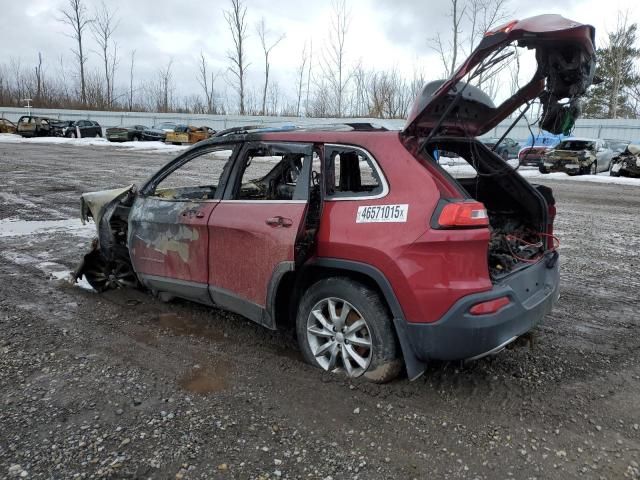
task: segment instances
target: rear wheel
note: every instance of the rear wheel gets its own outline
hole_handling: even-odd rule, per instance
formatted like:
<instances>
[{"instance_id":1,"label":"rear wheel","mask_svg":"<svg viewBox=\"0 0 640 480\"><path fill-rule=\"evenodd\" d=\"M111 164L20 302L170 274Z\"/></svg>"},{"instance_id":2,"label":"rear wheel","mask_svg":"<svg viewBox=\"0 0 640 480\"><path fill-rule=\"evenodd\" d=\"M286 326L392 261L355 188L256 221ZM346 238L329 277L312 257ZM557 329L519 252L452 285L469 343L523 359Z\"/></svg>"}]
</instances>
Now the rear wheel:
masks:
<instances>
[{"instance_id":1,"label":"rear wheel","mask_svg":"<svg viewBox=\"0 0 640 480\"><path fill-rule=\"evenodd\" d=\"M540 173L544 174L548 174L549 173L549 169L546 167L541 165L539 168Z\"/></svg>"},{"instance_id":2,"label":"rear wheel","mask_svg":"<svg viewBox=\"0 0 640 480\"><path fill-rule=\"evenodd\" d=\"M346 278L334 277L319 281L308 288L301 300L298 310L296 323L298 340L305 359L310 363L328 371L341 372L352 378L363 376L367 380L378 383L388 382L398 376L401 368L401 362L390 315L376 292L358 282Z\"/></svg>"}]
</instances>

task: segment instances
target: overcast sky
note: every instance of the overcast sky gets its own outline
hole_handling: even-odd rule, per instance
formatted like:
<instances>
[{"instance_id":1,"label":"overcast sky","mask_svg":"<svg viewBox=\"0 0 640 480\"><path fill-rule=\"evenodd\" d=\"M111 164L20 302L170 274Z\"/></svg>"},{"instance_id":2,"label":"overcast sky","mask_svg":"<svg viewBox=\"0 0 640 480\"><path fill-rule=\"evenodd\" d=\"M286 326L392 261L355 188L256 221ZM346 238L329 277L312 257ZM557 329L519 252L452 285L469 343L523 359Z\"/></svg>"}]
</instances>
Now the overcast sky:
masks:
<instances>
[{"instance_id":1,"label":"overcast sky","mask_svg":"<svg viewBox=\"0 0 640 480\"><path fill-rule=\"evenodd\" d=\"M120 23L114 36L122 59L115 84L124 88L128 81L128 55L136 49L136 75L138 79L149 79L155 76L158 68L174 58L174 78L178 96L200 92L195 77L197 70L197 58L201 49L215 69L223 73L216 85L219 90L230 89L223 78L228 65L226 53L231 46L231 38L222 12L229 7L229 0L201 0L193 2L181 2L174 0L105 0L108 6L117 11ZM415 68L425 70L428 79L441 77L440 65L428 42L439 30L446 31L448 0L346 0L352 17L346 42L347 60L351 65L361 60L365 68L397 68L408 74ZM255 25L263 16L274 37L284 32L287 36L272 52L272 75L282 91L293 98L295 75L303 45L312 40L315 59L326 40L331 8L330 0L246 0L248 28L249 88L259 90L263 68L263 62ZM7 64L12 57L21 58L22 64L32 68L36 61L38 52L42 52L47 70L53 73L62 58L69 71L75 71L71 49L75 42L65 35L69 28L58 21L60 8L65 7L68 0L0 0L0 64ZM543 13L557 13L580 22L595 25L598 39L615 27L618 10L628 10L632 21L640 23L640 6L635 6L638 0L511 0L509 7L515 19ZM87 38L90 70L98 68L98 57L93 39ZM101 0L85 0L88 9L91 13Z\"/></svg>"}]
</instances>

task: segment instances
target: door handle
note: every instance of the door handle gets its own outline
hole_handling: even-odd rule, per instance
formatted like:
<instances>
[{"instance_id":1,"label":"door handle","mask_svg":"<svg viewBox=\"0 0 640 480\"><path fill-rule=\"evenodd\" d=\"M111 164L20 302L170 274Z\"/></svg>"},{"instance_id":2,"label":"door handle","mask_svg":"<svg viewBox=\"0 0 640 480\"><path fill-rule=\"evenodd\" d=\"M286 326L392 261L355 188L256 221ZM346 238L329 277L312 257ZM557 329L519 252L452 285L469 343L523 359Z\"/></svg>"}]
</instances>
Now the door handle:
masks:
<instances>
[{"instance_id":1,"label":"door handle","mask_svg":"<svg viewBox=\"0 0 640 480\"><path fill-rule=\"evenodd\" d=\"M291 219L280 216L276 216L274 217L266 218L265 223L268 225L274 227L291 227L293 223Z\"/></svg>"}]
</instances>

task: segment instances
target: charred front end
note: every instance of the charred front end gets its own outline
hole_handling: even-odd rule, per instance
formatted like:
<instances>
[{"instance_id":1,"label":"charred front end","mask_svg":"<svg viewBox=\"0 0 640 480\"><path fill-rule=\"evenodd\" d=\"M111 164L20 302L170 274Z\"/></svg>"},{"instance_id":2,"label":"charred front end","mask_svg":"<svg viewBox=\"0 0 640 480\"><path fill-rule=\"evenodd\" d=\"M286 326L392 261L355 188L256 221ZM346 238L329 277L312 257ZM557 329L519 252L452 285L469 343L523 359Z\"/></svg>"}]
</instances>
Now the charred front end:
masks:
<instances>
[{"instance_id":1,"label":"charred front end","mask_svg":"<svg viewBox=\"0 0 640 480\"><path fill-rule=\"evenodd\" d=\"M124 188L88 193L81 195L81 219L84 223L90 219L96 223L97 236L92 240L90 252L85 255L82 261L73 274L74 281L84 277L95 290L100 292L112 288L137 286L138 282L135 273L132 268L127 244L128 224L129 213L135 196L135 187L132 185Z\"/></svg>"}]
</instances>

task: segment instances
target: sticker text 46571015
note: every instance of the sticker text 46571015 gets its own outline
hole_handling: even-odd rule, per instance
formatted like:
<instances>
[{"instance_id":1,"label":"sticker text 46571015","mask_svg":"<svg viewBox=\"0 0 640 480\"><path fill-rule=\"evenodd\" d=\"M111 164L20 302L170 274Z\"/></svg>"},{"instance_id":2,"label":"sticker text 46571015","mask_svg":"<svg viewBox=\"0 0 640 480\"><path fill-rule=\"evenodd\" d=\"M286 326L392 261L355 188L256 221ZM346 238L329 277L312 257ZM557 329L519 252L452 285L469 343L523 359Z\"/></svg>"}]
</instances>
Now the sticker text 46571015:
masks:
<instances>
[{"instance_id":1,"label":"sticker text 46571015","mask_svg":"<svg viewBox=\"0 0 640 480\"><path fill-rule=\"evenodd\" d=\"M401 222L406 222L408 214L408 204L398 204L394 205L385 205L359 206L356 217L356 223L378 223Z\"/></svg>"}]
</instances>

